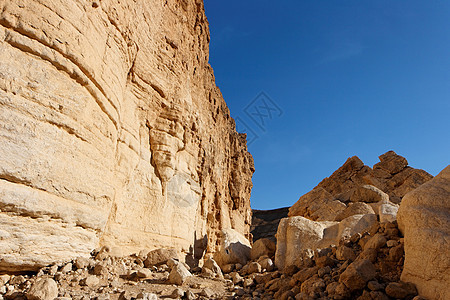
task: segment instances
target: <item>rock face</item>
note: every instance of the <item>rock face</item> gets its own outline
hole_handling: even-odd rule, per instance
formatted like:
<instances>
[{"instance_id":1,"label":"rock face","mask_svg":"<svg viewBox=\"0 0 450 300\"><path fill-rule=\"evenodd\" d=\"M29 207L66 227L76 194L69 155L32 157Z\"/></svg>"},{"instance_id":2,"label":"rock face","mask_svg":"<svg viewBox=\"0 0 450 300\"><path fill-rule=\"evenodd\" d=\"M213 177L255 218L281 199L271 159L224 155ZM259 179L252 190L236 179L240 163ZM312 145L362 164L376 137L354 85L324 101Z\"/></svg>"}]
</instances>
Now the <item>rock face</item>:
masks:
<instances>
[{"instance_id":1,"label":"rock face","mask_svg":"<svg viewBox=\"0 0 450 300\"><path fill-rule=\"evenodd\" d=\"M405 237L405 263L401 278L405 281L413 282L416 286L420 295L428 299L450 299L450 249L449 245L450 237L450 166L448 166L434 178L408 194L403 198L398 214L398 221L399 227Z\"/></svg>"},{"instance_id":2,"label":"rock face","mask_svg":"<svg viewBox=\"0 0 450 300\"><path fill-rule=\"evenodd\" d=\"M213 72L208 63L209 32L202 1L150 1L8 0L0 3L0 270L34 270L55 261L86 255L94 248L102 244L119 249L123 254L167 246L173 247L197 257L217 249L217 240L222 229L232 228L249 238L251 177L254 170L252 156L247 152L245 136L236 133L234 122L214 80Z\"/></svg>"},{"instance_id":3,"label":"rock face","mask_svg":"<svg viewBox=\"0 0 450 300\"><path fill-rule=\"evenodd\" d=\"M282 208L271 210L253 210L251 230L251 234L253 235L253 241L255 242L259 239L263 238L267 238L275 242L277 241L275 237L280 220L288 216L289 207L284 207L286 208Z\"/></svg>"}]
</instances>

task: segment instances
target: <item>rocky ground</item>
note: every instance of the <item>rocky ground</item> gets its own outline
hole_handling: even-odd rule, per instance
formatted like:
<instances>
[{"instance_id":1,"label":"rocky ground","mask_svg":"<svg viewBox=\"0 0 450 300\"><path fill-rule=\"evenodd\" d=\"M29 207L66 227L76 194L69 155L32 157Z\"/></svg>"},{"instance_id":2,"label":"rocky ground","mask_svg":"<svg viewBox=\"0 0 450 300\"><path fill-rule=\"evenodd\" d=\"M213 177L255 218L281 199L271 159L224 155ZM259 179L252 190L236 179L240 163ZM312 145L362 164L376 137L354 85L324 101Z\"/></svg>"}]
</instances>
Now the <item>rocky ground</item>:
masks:
<instances>
[{"instance_id":1,"label":"rocky ground","mask_svg":"<svg viewBox=\"0 0 450 300\"><path fill-rule=\"evenodd\" d=\"M273 262L275 248L273 242L267 239L261 239L254 243L251 254L253 259L244 266L237 264L224 265L221 269L213 259L206 260L202 268L198 267L192 268L176 260L176 252L169 249L160 249L120 258L110 256L107 248L92 252L92 258L80 258L62 265L54 265L43 268L37 274L5 275L0 276L0 299L87 299L157 299L161 298L188 299L375 299L423 299L417 295L417 290L413 284L400 282L400 277L404 260L404 251L403 240L395 222L378 223L378 222L363 234L357 234L339 244L323 249L316 250L311 258L304 261L304 267L288 266L283 270L277 270Z\"/></svg>"}]
</instances>

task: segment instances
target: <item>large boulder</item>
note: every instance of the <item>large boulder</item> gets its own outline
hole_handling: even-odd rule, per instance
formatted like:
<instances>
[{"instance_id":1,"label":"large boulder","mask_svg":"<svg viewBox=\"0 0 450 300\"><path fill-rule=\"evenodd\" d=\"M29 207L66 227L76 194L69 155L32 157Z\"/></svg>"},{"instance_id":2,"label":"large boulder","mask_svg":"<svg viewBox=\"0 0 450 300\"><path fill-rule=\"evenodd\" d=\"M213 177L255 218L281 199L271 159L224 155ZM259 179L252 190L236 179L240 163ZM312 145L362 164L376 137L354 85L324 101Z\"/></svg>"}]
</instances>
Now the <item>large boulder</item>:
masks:
<instances>
[{"instance_id":1,"label":"large boulder","mask_svg":"<svg viewBox=\"0 0 450 300\"><path fill-rule=\"evenodd\" d=\"M349 238L357 233L361 233L369 229L378 220L375 214L369 215L353 215L339 222L321 221L313 221L300 216L285 218L280 221L277 234L277 246L275 256L275 264L281 270L288 266L294 265L299 267L303 267L304 261L311 257L312 253L315 249L325 248L331 245L338 245L341 240Z\"/></svg>"},{"instance_id":2,"label":"large boulder","mask_svg":"<svg viewBox=\"0 0 450 300\"><path fill-rule=\"evenodd\" d=\"M208 64L210 35L202 1L169 1L165 3L157 0L137 1L131 0L109 1L61 0L37 1L7 0L0 3L0 271L36 271L45 265L87 255L97 247L105 245L124 255L161 247L172 247L187 254L200 246L213 253L219 246L218 239L223 228L233 228L248 238L251 220L250 195L254 169L253 160L247 149L245 135L236 132L235 123L215 82L212 67ZM208 247L201 242L206 235Z\"/></svg>"},{"instance_id":3,"label":"large boulder","mask_svg":"<svg viewBox=\"0 0 450 300\"><path fill-rule=\"evenodd\" d=\"M415 284L420 295L428 299L450 299L450 221L450 167L449 165L434 178L404 196L397 215L399 227L405 238L405 261L401 279L406 282L411 282Z\"/></svg>"},{"instance_id":4,"label":"large boulder","mask_svg":"<svg viewBox=\"0 0 450 300\"><path fill-rule=\"evenodd\" d=\"M250 242L240 233L232 229L227 229L222 231L219 250L214 254L214 259L222 268L226 265L239 263L242 265L246 264L250 258L251 246Z\"/></svg>"},{"instance_id":5,"label":"large boulder","mask_svg":"<svg viewBox=\"0 0 450 300\"><path fill-rule=\"evenodd\" d=\"M339 214L346 209L346 205L340 201L335 199L335 197L322 188L319 187L314 189L308 193L302 196L289 210L288 217L298 216L302 216L308 218L312 220L323 221L333 221L336 217Z\"/></svg>"}]
</instances>

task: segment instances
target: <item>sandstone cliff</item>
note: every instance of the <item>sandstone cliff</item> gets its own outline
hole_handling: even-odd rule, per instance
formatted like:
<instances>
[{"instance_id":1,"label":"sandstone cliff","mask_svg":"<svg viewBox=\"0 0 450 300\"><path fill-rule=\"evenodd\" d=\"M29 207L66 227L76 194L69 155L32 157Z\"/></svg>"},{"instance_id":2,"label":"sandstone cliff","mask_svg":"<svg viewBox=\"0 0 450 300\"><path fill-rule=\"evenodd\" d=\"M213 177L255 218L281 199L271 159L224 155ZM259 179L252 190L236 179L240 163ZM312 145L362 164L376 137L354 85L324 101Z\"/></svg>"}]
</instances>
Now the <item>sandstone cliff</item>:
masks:
<instances>
[{"instance_id":1,"label":"sandstone cliff","mask_svg":"<svg viewBox=\"0 0 450 300\"><path fill-rule=\"evenodd\" d=\"M245 136L236 133L234 122L215 82L213 72L208 62L209 31L202 0L145 1L141 0L92 0L0 0L0 270L34 270L51 262L87 255L98 245L107 245L125 254L143 249L169 246L200 257L204 251L213 251L217 248L220 229L232 228L248 237L251 214L249 199L252 185L253 160L246 147Z\"/></svg>"}]
</instances>

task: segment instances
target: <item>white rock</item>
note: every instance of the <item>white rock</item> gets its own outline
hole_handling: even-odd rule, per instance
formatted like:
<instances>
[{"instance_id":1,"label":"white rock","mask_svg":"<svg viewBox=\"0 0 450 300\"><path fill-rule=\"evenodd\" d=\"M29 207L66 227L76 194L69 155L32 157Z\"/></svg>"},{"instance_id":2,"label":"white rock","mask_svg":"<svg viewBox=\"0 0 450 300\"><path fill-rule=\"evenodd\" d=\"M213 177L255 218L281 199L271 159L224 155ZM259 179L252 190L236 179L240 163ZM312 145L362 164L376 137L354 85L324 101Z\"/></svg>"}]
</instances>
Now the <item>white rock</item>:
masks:
<instances>
[{"instance_id":1,"label":"white rock","mask_svg":"<svg viewBox=\"0 0 450 300\"><path fill-rule=\"evenodd\" d=\"M251 247L250 243L243 235L236 231L232 229L227 229L222 231L221 238L220 247L218 252L214 254L214 259L220 266L224 266L228 264L234 264L239 263L245 265L250 258Z\"/></svg>"},{"instance_id":2,"label":"white rock","mask_svg":"<svg viewBox=\"0 0 450 300\"><path fill-rule=\"evenodd\" d=\"M183 264L179 263L179 264L174 265L170 273L168 278L170 283L178 285L182 285L188 277L192 276L192 275Z\"/></svg>"}]
</instances>

